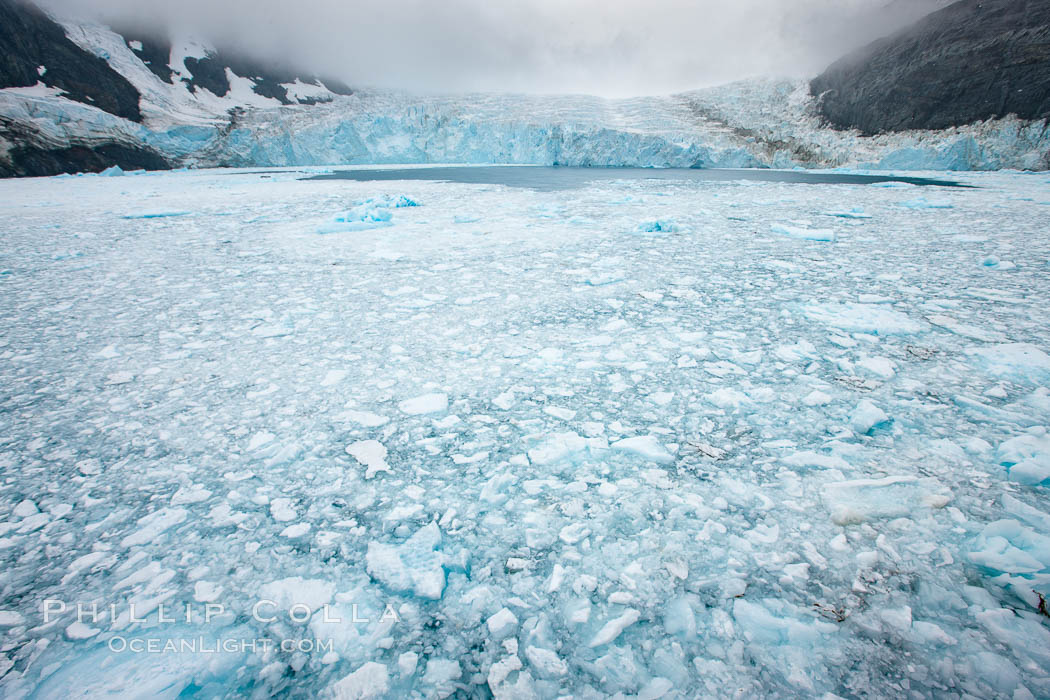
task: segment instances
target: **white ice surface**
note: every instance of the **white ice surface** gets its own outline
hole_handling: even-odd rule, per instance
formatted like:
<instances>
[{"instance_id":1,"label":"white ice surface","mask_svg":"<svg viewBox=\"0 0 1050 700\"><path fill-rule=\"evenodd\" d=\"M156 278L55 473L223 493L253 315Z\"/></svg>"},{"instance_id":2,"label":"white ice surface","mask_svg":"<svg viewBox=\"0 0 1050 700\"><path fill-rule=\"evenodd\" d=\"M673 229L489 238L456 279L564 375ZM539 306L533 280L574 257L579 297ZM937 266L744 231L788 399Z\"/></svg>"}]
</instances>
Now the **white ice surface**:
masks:
<instances>
[{"instance_id":1,"label":"white ice surface","mask_svg":"<svg viewBox=\"0 0 1050 700\"><path fill-rule=\"evenodd\" d=\"M115 178L88 177L0 181L0 697L149 694L266 695L437 697L450 694L545 697L835 695L1050 696L1050 667L1039 595L1050 595L1050 383L1045 358L1050 346L1050 241L1044 232L1050 180L1046 174L966 174L971 189L630 180L553 192L428 182L301 181L289 172L202 171ZM106 646L117 636L225 639L331 639L331 653L115 654ZM421 205L395 209L388 227L319 235L318 229L365 200L396 202L403 194ZM77 620L74 608L43 622L46 599L119 604L117 619ZM308 622L255 622L249 611L260 598L313 611ZM799 221L838 232L833 242L774 234L772 224ZM159 624L159 613L194 605L194 620ZM676 230L640 237L639 222L675 221ZM952 208L901 207L920 195ZM1017 265L1008 271L980 264L992 254ZM203 624L205 604L222 604L227 612ZM149 619L138 623L126 613L129 600ZM857 207L869 218L837 217Z\"/></svg>"}]
</instances>

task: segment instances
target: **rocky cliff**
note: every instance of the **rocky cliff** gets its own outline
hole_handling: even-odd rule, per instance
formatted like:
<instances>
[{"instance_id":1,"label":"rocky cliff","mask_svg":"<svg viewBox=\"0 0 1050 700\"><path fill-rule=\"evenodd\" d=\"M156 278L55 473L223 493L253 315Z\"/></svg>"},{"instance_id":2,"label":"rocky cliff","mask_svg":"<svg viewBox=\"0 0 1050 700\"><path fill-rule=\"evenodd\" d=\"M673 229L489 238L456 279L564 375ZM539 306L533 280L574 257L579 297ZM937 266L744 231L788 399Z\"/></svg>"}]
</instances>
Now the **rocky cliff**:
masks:
<instances>
[{"instance_id":1,"label":"rocky cliff","mask_svg":"<svg viewBox=\"0 0 1050 700\"><path fill-rule=\"evenodd\" d=\"M918 129L937 130L1013 114L1026 121L1050 118L1050 3L1046 0L962 0L929 15L903 31L872 44L841 59L811 82L811 93L819 98L819 111L832 126L872 134Z\"/></svg>"}]
</instances>

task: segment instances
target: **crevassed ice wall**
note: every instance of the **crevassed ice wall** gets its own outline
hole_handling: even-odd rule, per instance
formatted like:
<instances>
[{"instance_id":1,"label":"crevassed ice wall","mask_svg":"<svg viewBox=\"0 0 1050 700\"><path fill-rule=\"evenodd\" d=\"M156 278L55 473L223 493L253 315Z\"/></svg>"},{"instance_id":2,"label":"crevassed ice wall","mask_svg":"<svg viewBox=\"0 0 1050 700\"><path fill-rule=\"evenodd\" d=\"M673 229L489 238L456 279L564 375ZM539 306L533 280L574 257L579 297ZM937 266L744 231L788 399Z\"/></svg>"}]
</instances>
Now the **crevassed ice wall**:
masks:
<instances>
[{"instance_id":1,"label":"crevassed ice wall","mask_svg":"<svg viewBox=\"0 0 1050 700\"><path fill-rule=\"evenodd\" d=\"M379 92L361 93L323 105L240 110L185 122L168 117L150 117L140 126L91 107L54 96L34 96L0 89L0 115L30 127L48 147L97 144L109 140L151 148L179 166L274 166L409 163L518 163L598 166L827 168L832 167L909 170L1047 169L1050 165L1050 131L1045 123L1007 119L939 132L909 132L868 138L822 127L799 83L769 81L737 84L675 96L609 100L586 96L552 96L476 95L424 97Z\"/></svg>"}]
</instances>

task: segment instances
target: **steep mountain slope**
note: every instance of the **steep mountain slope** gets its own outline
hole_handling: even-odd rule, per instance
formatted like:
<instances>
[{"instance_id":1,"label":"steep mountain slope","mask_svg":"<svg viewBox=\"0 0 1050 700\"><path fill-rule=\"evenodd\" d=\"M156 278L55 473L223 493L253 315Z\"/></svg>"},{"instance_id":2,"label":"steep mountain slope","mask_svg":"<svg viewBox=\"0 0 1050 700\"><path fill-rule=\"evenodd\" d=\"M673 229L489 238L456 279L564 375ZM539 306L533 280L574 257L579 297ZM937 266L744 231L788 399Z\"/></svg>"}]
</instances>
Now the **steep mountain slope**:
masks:
<instances>
[{"instance_id":1,"label":"steep mountain slope","mask_svg":"<svg viewBox=\"0 0 1050 700\"><path fill-rule=\"evenodd\" d=\"M855 128L867 134L914 129L941 129L1014 114L1023 119L1042 119L1050 117L1050 3L1045 0L962 0L928 16L904 31L876 42L836 62L811 83L812 94L820 96L820 112L834 127Z\"/></svg>"},{"instance_id":2,"label":"steep mountain slope","mask_svg":"<svg viewBox=\"0 0 1050 700\"><path fill-rule=\"evenodd\" d=\"M175 125L220 128L246 107L263 108L297 104L312 105L330 101L336 96L350 94L350 89L339 81L319 79L287 68L271 67L185 38L174 41L130 31L125 36L100 25L51 16L22 0L0 0L0 176L49 175L65 172L98 171L115 164L126 169L171 167L179 162L184 150L166 143L151 143L150 135Z\"/></svg>"},{"instance_id":3,"label":"steep mountain slope","mask_svg":"<svg viewBox=\"0 0 1050 700\"><path fill-rule=\"evenodd\" d=\"M260 97L274 99L284 105L299 104L315 104L331 100L334 95L352 95L352 89L339 80L304 74L291 68L267 65L234 53L215 49L195 42L173 42L169 39L134 28L127 29L119 28L116 32L123 37L128 48L162 81L172 86L181 82L191 94L204 89L217 97L226 97L232 89L230 71L234 80L240 76L252 81L252 91ZM177 52L173 57L173 47Z\"/></svg>"},{"instance_id":4,"label":"steep mountain slope","mask_svg":"<svg viewBox=\"0 0 1050 700\"><path fill-rule=\"evenodd\" d=\"M129 81L111 68L103 58L88 53L67 38L63 29L36 7L14 0L0 0L0 87L30 87L41 85L57 90L70 99L92 105L117 116L134 121L140 121L139 94Z\"/></svg>"}]
</instances>

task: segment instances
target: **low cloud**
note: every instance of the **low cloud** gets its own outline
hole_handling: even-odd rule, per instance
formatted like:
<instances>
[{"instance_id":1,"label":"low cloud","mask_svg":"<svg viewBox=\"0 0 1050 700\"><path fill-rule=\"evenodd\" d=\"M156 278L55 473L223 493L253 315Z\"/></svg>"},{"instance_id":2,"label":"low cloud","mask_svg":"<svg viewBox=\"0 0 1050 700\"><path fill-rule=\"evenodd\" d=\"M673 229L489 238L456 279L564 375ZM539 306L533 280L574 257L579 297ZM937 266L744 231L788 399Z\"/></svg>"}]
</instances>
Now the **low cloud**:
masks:
<instances>
[{"instance_id":1,"label":"low cloud","mask_svg":"<svg viewBox=\"0 0 1050 700\"><path fill-rule=\"evenodd\" d=\"M40 0L45 5L67 15L89 16L116 24L196 36L253 55L342 78L351 84L433 91L581 92L619 96L675 92L756 76L811 77L843 53L909 23L947 0L643 0L296 0L171 0L164 4L140 0Z\"/></svg>"}]
</instances>

